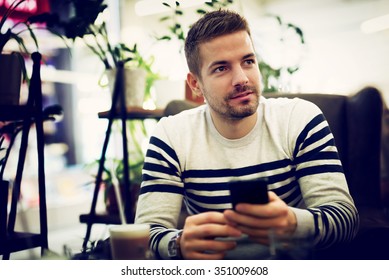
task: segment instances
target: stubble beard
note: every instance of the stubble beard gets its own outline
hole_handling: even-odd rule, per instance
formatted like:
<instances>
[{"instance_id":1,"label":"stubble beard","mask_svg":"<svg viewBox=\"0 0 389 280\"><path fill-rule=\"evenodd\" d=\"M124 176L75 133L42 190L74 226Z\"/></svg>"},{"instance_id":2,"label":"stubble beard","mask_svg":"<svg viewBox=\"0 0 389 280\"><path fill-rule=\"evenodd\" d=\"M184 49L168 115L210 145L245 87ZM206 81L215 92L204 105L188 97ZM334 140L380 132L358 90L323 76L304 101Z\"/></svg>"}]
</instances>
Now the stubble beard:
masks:
<instances>
[{"instance_id":1,"label":"stubble beard","mask_svg":"<svg viewBox=\"0 0 389 280\"><path fill-rule=\"evenodd\" d=\"M212 110L228 119L233 120L239 120L252 115L256 112L259 104L259 98L260 96L258 87L253 86L244 86L240 88L236 88L233 92L231 92L223 99L223 103L216 104L216 102L212 102L212 100L207 99L208 106L210 106ZM237 106L231 106L230 103L231 98L236 95L247 90L252 91L252 95L256 97L254 100L245 101ZM208 96L207 94L203 96Z\"/></svg>"}]
</instances>

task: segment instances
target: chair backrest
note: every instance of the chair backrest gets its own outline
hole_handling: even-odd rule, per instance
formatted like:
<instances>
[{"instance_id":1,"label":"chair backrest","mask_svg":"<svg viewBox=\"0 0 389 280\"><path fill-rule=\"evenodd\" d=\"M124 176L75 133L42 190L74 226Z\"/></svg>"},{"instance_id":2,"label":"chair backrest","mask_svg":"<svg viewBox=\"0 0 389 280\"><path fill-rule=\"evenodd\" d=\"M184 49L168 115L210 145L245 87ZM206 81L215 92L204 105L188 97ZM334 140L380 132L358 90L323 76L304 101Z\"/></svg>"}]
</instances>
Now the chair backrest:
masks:
<instances>
[{"instance_id":1,"label":"chair backrest","mask_svg":"<svg viewBox=\"0 0 389 280\"><path fill-rule=\"evenodd\" d=\"M353 95L348 96L332 94L305 94L275 93L264 95L268 98L281 97L293 98L296 97L310 101L314 103L321 109L329 124L335 140L344 169L349 186L350 192L354 199L357 207L381 207L380 174L381 134L381 129L383 106L382 96L378 90L371 87L367 87Z\"/></svg>"}]
</instances>

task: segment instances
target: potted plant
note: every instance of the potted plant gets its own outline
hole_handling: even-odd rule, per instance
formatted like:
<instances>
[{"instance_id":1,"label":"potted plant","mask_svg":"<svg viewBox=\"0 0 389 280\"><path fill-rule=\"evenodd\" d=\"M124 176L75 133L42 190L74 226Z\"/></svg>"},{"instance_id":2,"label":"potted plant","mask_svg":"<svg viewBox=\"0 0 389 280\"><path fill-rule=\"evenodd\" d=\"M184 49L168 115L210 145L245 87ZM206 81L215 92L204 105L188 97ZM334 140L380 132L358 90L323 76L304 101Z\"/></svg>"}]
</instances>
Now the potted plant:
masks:
<instances>
[{"instance_id":1,"label":"potted plant","mask_svg":"<svg viewBox=\"0 0 389 280\"><path fill-rule=\"evenodd\" d=\"M50 18L49 26L53 29L61 33L63 37L69 39L74 42L81 39L85 45L102 63L106 72L108 77L114 77L116 69L119 63L124 63L125 72L129 73L126 79L127 87L130 90L135 87L139 88L140 97L132 98L127 98L129 105L142 107L144 99L149 97L151 87L154 80L158 78L158 75L152 71L153 58L145 59L139 51L135 43L131 48L122 42L115 44L112 43L108 33L107 24L103 18L103 13L109 6L102 0L68 0L65 4L73 13L67 18L63 19L57 14L54 20ZM131 77L136 77L136 79L131 79Z\"/></svg>"},{"instance_id":2,"label":"potted plant","mask_svg":"<svg viewBox=\"0 0 389 280\"><path fill-rule=\"evenodd\" d=\"M124 65L126 97L126 105L129 106L142 107L145 100L151 99L151 89L155 81L156 80L160 79L160 75L152 70L152 66L154 62L154 57L144 58L138 50L137 44L134 44L132 48L123 43L119 43L114 46L113 55L116 61L122 61ZM116 68L108 68L105 72L108 80L106 84L101 83L102 86L109 85L112 92L116 74Z\"/></svg>"},{"instance_id":3,"label":"potted plant","mask_svg":"<svg viewBox=\"0 0 389 280\"><path fill-rule=\"evenodd\" d=\"M62 38L55 30L50 27L57 19L57 15L46 13L31 16L25 19L10 20L13 15L21 5L26 4L26 0L16 0L12 1L6 1L9 5L5 10L0 21L0 98L0 104L5 105L18 105L19 101L21 81L29 83L29 78L27 74L25 63L24 56L30 56L31 54L24 41L24 36L26 32L31 38L35 46L35 51L39 51L39 46L37 37L34 31L41 29L47 29L53 34ZM14 41L18 44L19 51L13 51L10 53L5 53L4 49L9 42ZM11 25L7 23L12 22Z\"/></svg>"},{"instance_id":4,"label":"potted plant","mask_svg":"<svg viewBox=\"0 0 389 280\"><path fill-rule=\"evenodd\" d=\"M7 25L8 21L17 8L27 0L14 0L6 10L0 21L0 105L17 105L19 102L21 84L22 80L28 80L24 59L21 53L29 54L21 34L28 31L38 49L38 41L33 31L32 24L28 19L17 22L8 28ZM13 40L18 44L20 52L4 53L4 48L8 42Z\"/></svg>"}]
</instances>

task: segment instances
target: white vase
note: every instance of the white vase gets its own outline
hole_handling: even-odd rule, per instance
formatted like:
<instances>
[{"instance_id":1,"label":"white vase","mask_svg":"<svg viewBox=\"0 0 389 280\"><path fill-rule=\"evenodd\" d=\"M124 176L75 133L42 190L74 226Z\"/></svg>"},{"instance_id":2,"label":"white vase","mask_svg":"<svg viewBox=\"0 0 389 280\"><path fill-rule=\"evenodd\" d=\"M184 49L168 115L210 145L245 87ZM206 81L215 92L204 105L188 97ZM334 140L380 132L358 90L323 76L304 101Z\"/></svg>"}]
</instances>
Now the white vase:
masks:
<instances>
[{"instance_id":1,"label":"white vase","mask_svg":"<svg viewBox=\"0 0 389 280\"><path fill-rule=\"evenodd\" d=\"M136 69L130 69L124 68L125 90L125 96L126 106L141 107L143 106L145 92L146 86L146 70L138 68ZM106 74L108 79L108 83L111 93L113 93L113 91L116 75L116 69L111 69L106 71Z\"/></svg>"},{"instance_id":2,"label":"white vase","mask_svg":"<svg viewBox=\"0 0 389 280\"><path fill-rule=\"evenodd\" d=\"M12 53L10 54L0 54L0 105L17 105L19 104L21 84L22 80L22 63L24 63L23 59L19 53Z\"/></svg>"}]
</instances>

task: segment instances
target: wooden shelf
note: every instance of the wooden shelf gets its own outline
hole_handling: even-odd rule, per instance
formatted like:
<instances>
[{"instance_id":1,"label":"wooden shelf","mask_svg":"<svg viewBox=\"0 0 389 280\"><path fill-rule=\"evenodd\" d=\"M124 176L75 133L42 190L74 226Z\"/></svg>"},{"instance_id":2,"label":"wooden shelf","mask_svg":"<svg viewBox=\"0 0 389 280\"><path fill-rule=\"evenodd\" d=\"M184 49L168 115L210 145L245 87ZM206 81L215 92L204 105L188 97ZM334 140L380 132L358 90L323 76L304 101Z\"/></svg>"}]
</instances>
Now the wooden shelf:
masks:
<instances>
[{"instance_id":1,"label":"wooden shelf","mask_svg":"<svg viewBox=\"0 0 389 280\"><path fill-rule=\"evenodd\" d=\"M151 118L158 119L162 118L164 115L164 110L162 109L150 110L144 109L140 107L127 107L126 113L126 117L129 119L147 119ZM109 115L110 111L106 111L98 113L98 117L101 118L109 118ZM120 116L120 112L118 109L114 114L114 118L119 118Z\"/></svg>"},{"instance_id":2,"label":"wooden shelf","mask_svg":"<svg viewBox=\"0 0 389 280\"><path fill-rule=\"evenodd\" d=\"M103 224L121 224L121 223L119 215L99 214L92 215L88 214L81 214L79 217L80 222L82 223Z\"/></svg>"},{"instance_id":3,"label":"wooden shelf","mask_svg":"<svg viewBox=\"0 0 389 280\"><path fill-rule=\"evenodd\" d=\"M14 233L8 235L5 239L2 238L0 242L0 255L3 255L5 253L9 253L30 249L40 247L42 243L42 235L37 233L21 232L12 232Z\"/></svg>"}]
</instances>

